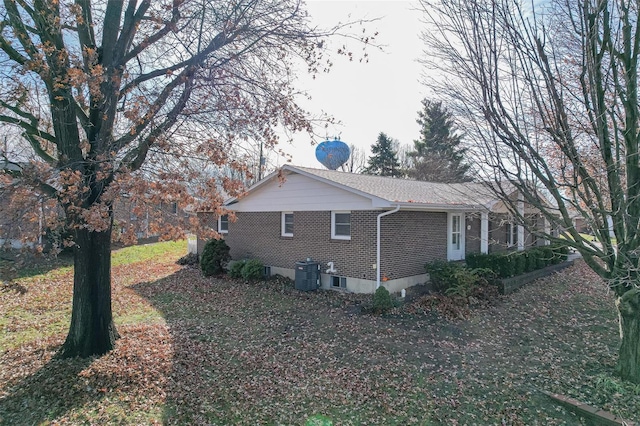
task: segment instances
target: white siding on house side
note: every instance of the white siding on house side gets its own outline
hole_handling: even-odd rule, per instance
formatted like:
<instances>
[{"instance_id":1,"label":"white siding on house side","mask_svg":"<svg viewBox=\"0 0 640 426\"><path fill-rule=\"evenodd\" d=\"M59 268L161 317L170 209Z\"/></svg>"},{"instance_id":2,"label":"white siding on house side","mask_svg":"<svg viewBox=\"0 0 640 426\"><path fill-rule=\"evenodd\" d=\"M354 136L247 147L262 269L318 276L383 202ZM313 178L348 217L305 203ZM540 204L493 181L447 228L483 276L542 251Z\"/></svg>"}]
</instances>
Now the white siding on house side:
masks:
<instances>
[{"instance_id":1,"label":"white siding on house side","mask_svg":"<svg viewBox=\"0 0 640 426\"><path fill-rule=\"evenodd\" d=\"M296 211L327 211L370 210L374 207L371 199L353 193L313 179L297 174L287 175L285 182L281 184L276 178L251 192L251 196L240 200L228 206L230 210L241 212Z\"/></svg>"}]
</instances>

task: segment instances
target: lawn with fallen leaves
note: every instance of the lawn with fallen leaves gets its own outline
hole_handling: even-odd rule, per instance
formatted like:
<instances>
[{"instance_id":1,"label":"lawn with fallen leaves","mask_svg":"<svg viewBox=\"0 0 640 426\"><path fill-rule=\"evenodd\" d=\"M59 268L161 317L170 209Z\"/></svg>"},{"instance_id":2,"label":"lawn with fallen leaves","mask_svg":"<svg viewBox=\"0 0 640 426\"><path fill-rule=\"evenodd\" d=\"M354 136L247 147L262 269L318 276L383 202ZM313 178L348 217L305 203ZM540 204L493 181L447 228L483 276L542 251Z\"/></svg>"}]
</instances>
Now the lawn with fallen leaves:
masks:
<instances>
[{"instance_id":1,"label":"lawn with fallen leaves","mask_svg":"<svg viewBox=\"0 0 640 426\"><path fill-rule=\"evenodd\" d=\"M65 338L70 315L72 271L68 266L15 280L0 291L0 424L271 424L302 425L313 416L329 417L335 425L446 424L548 425L581 424L579 419L550 401L541 391L561 393L610 411L629 420L640 420L640 387L618 381L613 375L618 339L615 307L603 283L582 263L534 283L488 307L474 308L464 319L448 320L433 312L422 312L407 305L386 316L365 315L360 308L371 297L328 291L300 293L286 280L252 283L215 278L203 278L198 269L174 264L185 253L186 242L153 245L153 256L145 256L138 247L114 252L113 307L120 338L114 351L100 358L61 360L54 357Z\"/></svg>"}]
</instances>

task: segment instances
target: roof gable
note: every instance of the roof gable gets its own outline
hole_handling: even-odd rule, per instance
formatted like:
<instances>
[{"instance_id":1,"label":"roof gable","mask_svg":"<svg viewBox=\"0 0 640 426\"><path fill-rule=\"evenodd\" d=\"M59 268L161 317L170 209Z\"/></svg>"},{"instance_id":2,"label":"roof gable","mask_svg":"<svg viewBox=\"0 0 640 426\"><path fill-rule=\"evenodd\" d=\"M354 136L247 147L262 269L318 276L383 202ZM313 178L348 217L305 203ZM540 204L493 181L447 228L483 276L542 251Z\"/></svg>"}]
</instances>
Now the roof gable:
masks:
<instances>
[{"instance_id":1,"label":"roof gable","mask_svg":"<svg viewBox=\"0 0 640 426\"><path fill-rule=\"evenodd\" d=\"M463 183L451 184L427 182L359 174L286 165L280 170L273 173L250 188L247 195L240 200L232 199L226 203L232 210L241 211L335 210L341 209L347 210L389 208L399 205L405 209L444 210L469 210L490 208L498 200L485 185L478 183Z\"/></svg>"},{"instance_id":2,"label":"roof gable","mask_svg":"<svg viewBox=\"0 0 640 426\"><path fill-rule=\"evenodd\" d=\"M239 199L230 200L226 203L229 209L238 212L294 211L325 211L348 210L368 210L377 208L376 198L366 194L359 194L338 185L300 173L287 172L285 177L274 173L249 189L247 195Z\"/></svg>"},{"instance_id":3,"label":"roof gable","mask_svg":"<svg viewBox=\"0 0 640 426\"><path fill-rule=\"evenodd\" d=\"M283 170L301 173L328 181L359 194L364 194L386 202L390 207L398 204L408 206L412 205L416 208L448 208L452 209L473 208L486 208L496 202L496 198L486 186L480 183L458 183L452 184L428 182L334 171L290 166L286 165Z\"/></svg>"}]
</instances>

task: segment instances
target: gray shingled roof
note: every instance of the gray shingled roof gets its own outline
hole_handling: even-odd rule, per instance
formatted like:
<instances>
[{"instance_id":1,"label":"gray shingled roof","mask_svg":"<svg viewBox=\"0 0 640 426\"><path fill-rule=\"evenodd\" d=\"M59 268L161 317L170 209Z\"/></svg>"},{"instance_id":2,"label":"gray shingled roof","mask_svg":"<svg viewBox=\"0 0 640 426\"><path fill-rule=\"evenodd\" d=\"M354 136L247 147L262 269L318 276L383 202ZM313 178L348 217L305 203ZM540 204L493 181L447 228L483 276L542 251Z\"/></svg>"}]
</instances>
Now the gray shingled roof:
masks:
<instances>
[{"instance_id":1,"label":"gray shingled roof","mask_svg":"<svg viewBox=\"0 0 640 426\"><path fill-rule=\"evenodd\" d=\"M358 174L336 171L286 165L282 168L293 172L298 171L318 177L352 189L370 195L395 203L414 203L419 205L458 206L480 206L489 207L497 199L486 186L480 183L459 183L451 184L427 182L411 180Z\"/></svg>"}]
</instances>

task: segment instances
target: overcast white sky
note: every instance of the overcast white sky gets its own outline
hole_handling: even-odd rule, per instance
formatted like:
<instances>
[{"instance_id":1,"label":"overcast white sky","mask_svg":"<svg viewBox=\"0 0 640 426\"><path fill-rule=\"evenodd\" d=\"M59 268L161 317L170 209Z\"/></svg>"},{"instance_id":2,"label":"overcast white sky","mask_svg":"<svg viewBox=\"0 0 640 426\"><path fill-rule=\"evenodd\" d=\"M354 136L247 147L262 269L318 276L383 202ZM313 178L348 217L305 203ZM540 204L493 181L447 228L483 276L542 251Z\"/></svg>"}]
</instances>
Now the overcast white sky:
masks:
<instances>
[{"instance_id":1,"label":"overcast white sky","mask_svg":"<svg viewBox=\"0 0 640 426\"><path fill-rule=\"evenodd\" d=\"M335 135L348 144L352 143L368 151L381 131L407 145L418 138L419 128L415 121L421 106L420 101L430 92L419 82L422 68L417 61L422 55L423 46L419 37L422 27L420 22L421 14L416 8L415 2L403 1L348 1L312 0L307 2L308 9L314 22L323 27L329 27L339 22L346 22L361 18L366 19L381 18L377 21L367 25L368 32L372 34L378 30L377 44L384 46L384 52L368 48L369 63L349 62L346 58L336 57L331 71L327 74L320 74L315 80L301 75L298 87L307 91L312 97L312 101L303 105L313 113L327 112L342 124L328 127L327 135L331 140ZM315 146L309 145L307 137L299 137L292 146L284 142L280 147L293 156L292 163L296 165L322 168L321 164L315 159ZM356 58L361 48L351 42ZM322 142L322 138L317 138L316 143ZM325 131L319 130L324 137Z\"/></svg>"}]
</instances>

